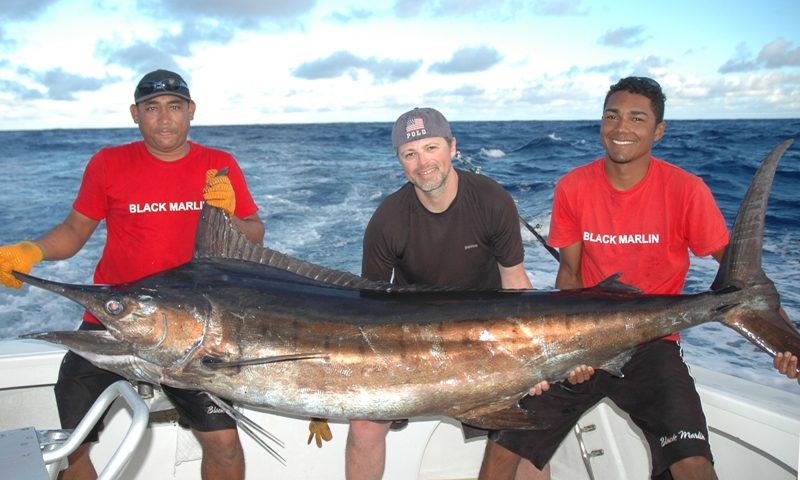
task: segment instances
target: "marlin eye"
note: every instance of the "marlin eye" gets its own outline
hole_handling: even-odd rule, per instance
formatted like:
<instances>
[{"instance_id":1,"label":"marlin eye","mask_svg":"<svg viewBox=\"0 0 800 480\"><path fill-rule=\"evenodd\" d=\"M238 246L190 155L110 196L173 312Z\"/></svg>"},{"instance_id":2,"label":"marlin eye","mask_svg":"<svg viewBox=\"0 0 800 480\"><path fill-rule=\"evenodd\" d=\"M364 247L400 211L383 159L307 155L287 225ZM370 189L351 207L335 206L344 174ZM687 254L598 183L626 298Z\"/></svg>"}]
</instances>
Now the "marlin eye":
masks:
<instances>
[{"instance_id":1,"label":"marlin eye","mask_svg":"<svg viewBox=\"0 0 800 480\"><path fill-rule=\"evenodd\" d=\"M108 313L115 316L121 314L124 309L124 304L118 300L110 300L105 304L105 308Z\"/></svg>"}]
</instances>

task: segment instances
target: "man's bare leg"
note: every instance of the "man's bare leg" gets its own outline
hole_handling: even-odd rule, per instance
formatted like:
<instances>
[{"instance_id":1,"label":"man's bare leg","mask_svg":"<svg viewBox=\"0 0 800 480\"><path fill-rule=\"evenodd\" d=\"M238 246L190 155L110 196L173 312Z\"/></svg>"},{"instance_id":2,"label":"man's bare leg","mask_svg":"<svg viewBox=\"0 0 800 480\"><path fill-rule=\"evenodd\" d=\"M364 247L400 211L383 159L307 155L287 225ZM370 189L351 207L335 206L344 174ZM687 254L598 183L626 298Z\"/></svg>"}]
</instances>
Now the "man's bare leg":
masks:
<instances>
[{"instance_id":1,"label":"man's bare leg","mask_svg":"<svg viewBox=\"0 0 800 480\"><path fill-rule=\"evenodd\" d=\"M717 480L717 476L712 464L707 458L700 456L693 456L681 460L675 463L670 466L670 471L675 480Z\"/></svg>"},{"instance_id":2,"label":"man's bare leg","mask_svg":"<svg viewBox=\"0 0 800 480\"><path fill-rule=\"evenodd\" d=\"M201 464L201 479L206 480L214 480L218 479L231 480L244 480L245 465L243 449L239 438L237 429L225 429L216 431L207 432L193 431L201 446L203 454Z\"/></svg>"},{"instance_id":3,"label":"man's bare leg","mask_svg":"<svg viewBox=\"0 0 800 480\"><path fill-rule=\"evenodd\" d=\"M548 480L550 476L549 464L542 471L538 470L531 462L524 460L519 456L491 440L487 440L484 456L479 475L479 480Z\"/></svg>"},{"instance_id":4,"label":"man's bare leg","mask_svg":"<svg viewBox=\"0 0 800 480\"><path fill-rule=\"evenodd\" d=\"M363 420L351 420L346 444L345 459L345 480L380 480L383 474L385 466L386 444L386 435L391 426L391 422L375 422Z\"/></svg>"},{"instance_id":5,"label":"man's bare leg","mask_svg":"<svg viewBox=\"0 0 800 480\"><path fill-rule=\"evenodd\" d=\"M519 464L517 470L515 480L550 480L550 467L549 462L541 471L527 459L522 459Z\"/></svg>"},{"instance_id":6,"label":"man's bare leg","mask_svg":"<svg viewBox=\"0 0 800 480\"><path fill-rule=\"evenodd\" d=\"M90 451L91 443L84 443L77 448L72 454L68 455L68 467L59 473L58 480L92 480L97 478L97 474L90 457Z\"/></svg>"}]
</instances>

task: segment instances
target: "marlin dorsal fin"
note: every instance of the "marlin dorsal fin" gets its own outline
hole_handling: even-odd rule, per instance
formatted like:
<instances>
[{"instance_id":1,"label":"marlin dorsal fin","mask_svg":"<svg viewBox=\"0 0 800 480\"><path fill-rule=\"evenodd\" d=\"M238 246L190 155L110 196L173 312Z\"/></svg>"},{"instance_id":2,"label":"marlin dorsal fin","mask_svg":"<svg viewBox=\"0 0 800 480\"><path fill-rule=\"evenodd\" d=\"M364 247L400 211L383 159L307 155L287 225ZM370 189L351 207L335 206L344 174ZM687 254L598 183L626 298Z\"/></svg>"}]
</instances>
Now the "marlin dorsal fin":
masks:
<instances>
[{"instance_id":1,"label":"marlin dorsal fin","mask_svg":"<svg viewBox=\"0 0 800 480\"><path fill-rule=\"evenodd\" d=\"M202 209L195 238L194 259L209 258L225 258L253 262L288 271L301 276L336 286L363 289L381 289L385 287L381 282L374 282L348 272L330 269L304 261L263 246L252 243L233 224L224 211L205 203Z\"/></svg>"}]
</instances>

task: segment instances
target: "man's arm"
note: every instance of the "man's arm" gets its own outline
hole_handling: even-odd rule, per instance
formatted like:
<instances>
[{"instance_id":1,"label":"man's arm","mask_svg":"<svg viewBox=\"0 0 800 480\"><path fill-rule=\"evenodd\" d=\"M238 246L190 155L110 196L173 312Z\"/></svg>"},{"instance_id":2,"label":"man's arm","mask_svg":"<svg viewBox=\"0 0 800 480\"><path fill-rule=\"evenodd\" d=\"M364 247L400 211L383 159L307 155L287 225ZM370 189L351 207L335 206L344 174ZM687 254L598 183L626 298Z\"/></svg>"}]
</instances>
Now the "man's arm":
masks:
<instances>
[{"instance_id":1,"label":"man's arm","mask_svg":"<svg viewBox=\"0 0 800 480\"><path fill-rule=\"evenodd\" d=\"M250 241L258 245L262 245L265 232L265 228L263 223L257 213L255 213L244 218L239 218L235 216L231 217L232 222L245 236Z\"/></svg>"},{"instance_id":2,"label":"man's arm","mask_svg":"<svg viewBox=\"0 0 800 480\"><path fill-rule=\"evenodd\" d=\"M66 219L36 241L24 241L14 245L0 246L0 284L10 288L22 288L22 283L11 274L14 271L28 274L34 265L43 260L59 260L71 257L81 249L95 229L99 222L85 216L72 209Z\"/></svg>"},{"instance_id":3,"label":"man's arm","mask_svg":"<svg viewBox=\"0 0 800 480\"><path fill-rule=\"evenodd\" d=\"M555 284L556 288L562 290L583 288L581 272L581 262L582 244L580 241L566 247L559 249L560 262Z\"/></svg>"},{"instance_id":4,"label":"man's arm","mask_svg":"<svg viewBox=\"0 0 800 480\"><path fill-rule=\"evenodd\" d=\"M384 212L383 203L373 214L368 223L363 236L362 245L361 277L375 281L392 282L394 278L395 258L392 252L392 248L389 243L392 235L385 221L386 216Z\"/></svg>"},{"instance_id":5,"label":"man's arm","mask_svg":"<svg viewBox=\"0 0 800 480\"><path fill-rule=\"evenodd\" d=\"M99 221L90 218L72 209L64 221L35 241L42 250L44 260L61 260L72 257L83 247L97 227Z\"/></svg>"},{"instance_id":6,"label":"man's arm","mask_svg":"<svg viewBox=\"0 0 800 480\"><path fill-rule=\"evenodd\" d=\"M502 265L498 264L501 280L501 285L503 289L532 289L533 287L524 269L524 262L511 267L503 267Z\"/></svg>"}]
</instances>

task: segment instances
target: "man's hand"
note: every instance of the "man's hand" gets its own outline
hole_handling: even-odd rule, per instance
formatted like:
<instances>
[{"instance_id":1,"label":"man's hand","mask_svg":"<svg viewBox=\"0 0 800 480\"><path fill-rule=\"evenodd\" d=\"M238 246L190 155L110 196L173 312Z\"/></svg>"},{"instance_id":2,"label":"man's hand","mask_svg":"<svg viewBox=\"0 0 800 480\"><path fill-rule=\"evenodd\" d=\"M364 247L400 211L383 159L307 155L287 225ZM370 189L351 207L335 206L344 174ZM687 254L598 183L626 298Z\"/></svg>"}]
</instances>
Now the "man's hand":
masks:
<instances>
[{"instance_id":1,"label":"man's hand","mask_svg":"<svg viewBox=\"0 0 800 480\"><path fill-rule=\"evenodd\" d=\"M236 202L235 193L231 183L227 176L217 176L218 171L215 169L211 169L206 172L206 184L203 190L204 199L206 203L223 210L232 218L235 210Z\"/></svg>"},{"instance_id":2,"label":"man's hand","mask_svg":"<svg viewBox=\"0 0 800 480\"><path fill-rule=\"evenodd\" d=\"M594 368L586 365L580 365L573 370L568 374L567 381L572 385L583 383L589 380L594 373ZM550 386L547 381L541 381L529 390L528 394L534 396L540 395L549 390Z\"/></svg>"},{"instance_id":3,"label":"man's hand","mask_svg":"<svg viewBox=\"0 0 800 480\"><path fill-rule=\"evenodd\" d=\"M589 380L594 373L593 367L585 365L580 365L580 366L571 371L566 379L573 385L583 383Z\"/></svg>"},{"instance_id":4,"label":"man's hand","mask_svg":"<svg viewBox=\"0 0 800 480\"><path fill-rule=\"evenodd\" d=\"M541 381L529 390L529 395L535 396L540 395L549 390L550 386L547 381Z\"/></svg>"},{"instance_id":5,"label":"man's hand","mask_svg":"<svg viewBox=\"0 0 800 480\"><path fill-rule=\"evenodd\" d=\"M798 361L798 357L788 351L783 353L779 353L774 357L773 362L774 367L783 375L785 375L790 379L797 379L798 383L800 383L800 377L797 373ZM788 316L788 315L781 306L779 313L783 319L792 329L796 328L794 324Z\"/></svg>"},{"instance_id":6,"label":"man's hand","mask_svg":"<svg viewBox=\"0 0 800 480\"><path fill-rule=\"evenodd\" d=\"M22 283L11 274L12 271L28 274L34 265L40 262L43 258L43 254L42 250L36 243L29 241L24 241L16 244L0 247L0 283L9 288L21 289Z\"/></svg>"},{"instance_id":7,"label":"man's hand","mask_svg":"<svg viewBox=\"0 0 800 480\"><path fill-rule=\"evenodd\" d=\"M774 357L773 362L774 367L783 375L784 375L791 379L797 379L798 383L800 383L800 378L797 373L798 361L798 357L789 352L779 353Z\"/></svg>"}]
</instances>

